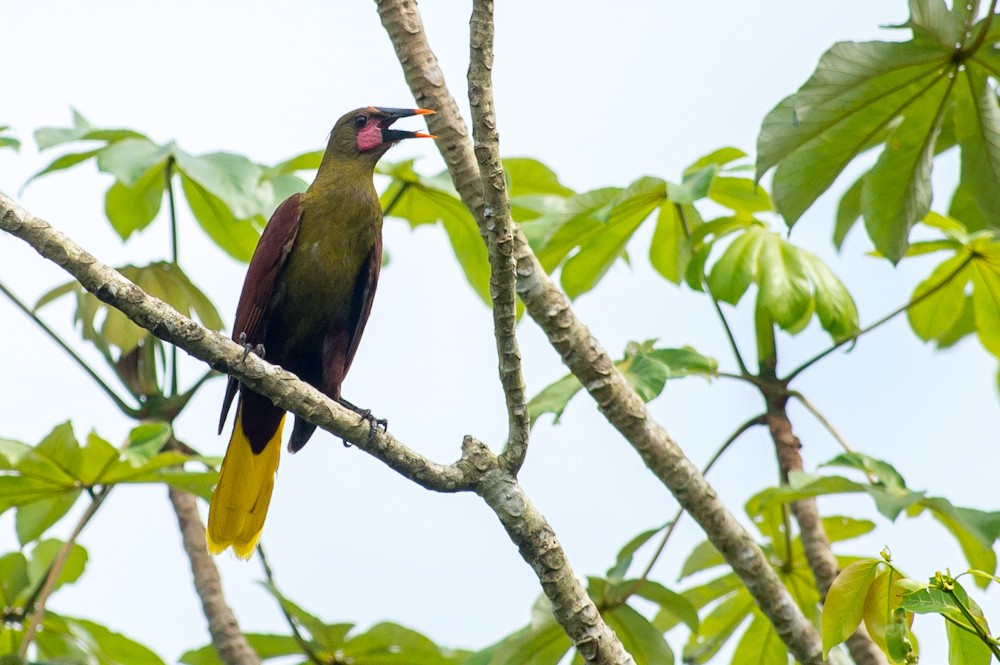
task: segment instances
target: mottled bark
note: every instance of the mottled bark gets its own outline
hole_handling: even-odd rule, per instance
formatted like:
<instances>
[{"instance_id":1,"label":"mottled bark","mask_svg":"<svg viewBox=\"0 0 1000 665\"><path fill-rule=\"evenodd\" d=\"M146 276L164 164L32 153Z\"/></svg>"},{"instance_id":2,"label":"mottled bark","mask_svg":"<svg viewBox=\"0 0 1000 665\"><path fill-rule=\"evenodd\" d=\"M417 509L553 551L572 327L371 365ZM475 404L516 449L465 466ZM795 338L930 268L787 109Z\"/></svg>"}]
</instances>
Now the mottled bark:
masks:
<instances>
[{"instance_id":1,"label":"mottled bark","mask_svg":"<svg viewBox=\"0 0 1000 665\"><path fill-rule=\"evenodd\" d=\"M493 1L475 0L470 25L470 65L468 75L469 99L471 105L475 148L485 199L484 216L486 220L487 244L491 268L490 286L501 383L504 391L508 417L508 441L500 457L502 465L516 475L525 458L530 430L530 422L521 365L521 356L516 336L516 263L513 257L513 227L504 171L501 161L492 86L493 42Z\"/></svg>"},{"instance_id":2,"label":"mottled bark","mask_svg":"<svg viewBox=\"0 0 1000 665\"><path fill-rule=\"evenodd\" d=\"M576 317L566 298L546 274L516 224L512 230L517 271L517 291L532 319L540 326L573 374L583 383L609 421L643 458L644 462L696 520L746 586L798 662L808 664L822 662L820 637L795 603L749 533L738 522L663 427L650 416L643 402L614 366L608 353ZM483 183L477 176L477 161L467 130L425 36L415 0L375 0L383 24L392 42L413 95L420 105L432 104L439 114L429 117L429 127L439 138L438 145L459 195L477 219L481 235L488 236L488 219L485 214Z\"/></svg>"},{"instance_id":3,"label":"mottled bark","mask_svg":"<svg viewBox=\"0 0 1000 665\"><path fill-rule=\"evenodd\" d=\"M356 415L291 374L258 358L222 335L208 330L148 294L43 221L0 194L0 229L23 239L44 257L60 265L98 298L125 313L132 321L220 371L227 372L258 393L268 396L279 406L352 443L407 478L428 489L442 492L475 491L486 500L537 575L548 598L552 601L554 615L570 637L580 645L581 653L602 664L625 664L633 662L605 623L566 559L550 526L530 503L516 479L483 444L468 436L463 442L461 459L450 465L442 465L423 457L380 429L369 442L370 426ZM204 549L204 536L201 532L199 549Z\"/></svg>"},{"instance_id":4,"label":"mottled bark","mask_svg":"<svg viewBox=\"0 0 1000 665\"><path fill-rule=\"evenodd\" d=\"M810 497L792 502L790 507L797 524L807 562L813 574L821 597L825 597L839 570L829 539L824 529L815 498ZM801 453L801 442L795 434L787 414L787 394L781 391L765 391L765 399L767 406L767 421L778 459L782 483L787 483L789 472L804 470ZM887 665L886 657L861 626L848 638L846 645L856 665Z\"/></svg>"},{"instance_id":5,"label":"mottled bark","mask_svg":"<svg viewBox=\"0 0 1000 665\"><path fill-rule=\"evenodd\" d=\"M193 495L171 488L169 492L169 498L176 514L185 552L189 560L196 591L201 601L213 644L221 661L227 665L259 665L261 661L258 655L249 645L240 629L235 617L224 596L218 571L212 558L206 549L205 530L198 512L196 499Z\"/></svg>"}]
</instances>

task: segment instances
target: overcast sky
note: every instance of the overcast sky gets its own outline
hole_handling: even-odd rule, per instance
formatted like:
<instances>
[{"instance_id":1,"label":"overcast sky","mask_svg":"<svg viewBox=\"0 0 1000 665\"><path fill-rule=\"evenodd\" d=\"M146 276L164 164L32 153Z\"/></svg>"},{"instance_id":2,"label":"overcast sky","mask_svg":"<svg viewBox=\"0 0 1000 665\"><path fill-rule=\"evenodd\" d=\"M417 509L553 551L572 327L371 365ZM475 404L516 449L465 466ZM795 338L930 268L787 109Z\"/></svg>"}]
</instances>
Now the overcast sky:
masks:
<instances>
[{"instance_id":1,"label":"overcast sky","mask_svg":"<svg viewBox=\"0 0 1000 665\"><path fill-rule=\"evenodd\" d=\"M191 152L234 151L266 164L322 145L336 117L360 105L409 106L413 102L371 2L75 2L6 3L0 54L0 124L10 124L25 144L20 154L0 150L0 189L13 195L52 155L37 153L30 135L38 126L66 126L73 106L98 126L131 127ZM677 180L685 164L729 144L753 153L759 123L768 110L807 79L822 52L835 41L901 38L878 27L906 20L904 0L783 0L691 2L497 2L496 101L503 154L540 158L574 189L627 184L643 174ZM326 434L318 434L302 453L283 459L263 539L280 585L292 599L329 621L397 621L424 632L443 645L480 648L525 623L540 586L479 498L428 493ZM389 220L384 238L393 263L383 273L370 321L344 395L389 420L395 436L438 461L453 461L467 432L497 447L506 430L489 313L467 287L441 231ZM996 509L996 364L971 338L944 354L918 342L901 319L803 375L799 386L858 450L893 461L912 486L972 507ZM129 487L117 490L81 538L92 558L83 580L53 596L52 610L98 620L149 645L169 660L208 640L164 489ZM623 542L672 515L676 504L585 396L577 397L557 427L546 419L536 427L521 480L555 529L578 575L603 574ZM80 438L92 429L113 442L122 441L131 425L31 323L0 298L0 435L36 443L55 423L71 419ZM619 263L597 291L578 299L576 311L616 357L628 341L658 338L668 347L688 344L734 368L708 301L657 279L645 258L651 227L636 234L631 268ZM111 265L167 257L166 226L160 221L122 247L103 217L103 194L110 181L90 166L36 181L18 199ZM864 255L870 245L858 228L838 257L829 244L836 196L827 196L803 218L791 238L824 257L856 296L864 324L905 302L934 259L892 267ZM742 385L691 379L670 384L651 410L697 464L703 464L736 426L762 409L759 397ZM920 580L947 566L955 573L968 567L950 536L923 517L889 529L867 500L821 501L821 510L870 517L881 526L877 535L840 546L837 551L872 556L888 544L902 569ZM245 268L212 249L186 214L182 220L181 264L231 322ZM738 515L747 496L777 479L771 444L762 432L752 432L719 463L709 479ZM469 3L429 2L422 8L430 42L463 109ZM224 556L218 559L230 603L245 630L286 632L280 613L259 585L261 567ZM68 277L16 239L0 236L0 280L30 301ZM224 382L205 387L177 425L179 436L207 454L222 454L227 439L214 434ZM519 327L530 395L565 374L557 355L529 319ZM838 446L802 409L791 407L809 468L838 454ZM672 586L681 560L702 535L689 521L681 528L653 576ZM829 343L813 326L803 336L780 340L786 370ZM916 622L925 662L944 662L942 621L930 617ZM444 167L431 142L412 141L393 150L386 159L419 158L418 168L432 174ZM46 320L74 340L66 304L45 310ZM0 518L0 552L16 548L11 515ZM745 348L751 348L748 310L733 315ZM942 187L954 177L953 163L935 171ZM1000 623L1000 604L986 602L987 616ZM202 369L193 362L181 379L192 380Z\"/></svg>"}]
</instances>

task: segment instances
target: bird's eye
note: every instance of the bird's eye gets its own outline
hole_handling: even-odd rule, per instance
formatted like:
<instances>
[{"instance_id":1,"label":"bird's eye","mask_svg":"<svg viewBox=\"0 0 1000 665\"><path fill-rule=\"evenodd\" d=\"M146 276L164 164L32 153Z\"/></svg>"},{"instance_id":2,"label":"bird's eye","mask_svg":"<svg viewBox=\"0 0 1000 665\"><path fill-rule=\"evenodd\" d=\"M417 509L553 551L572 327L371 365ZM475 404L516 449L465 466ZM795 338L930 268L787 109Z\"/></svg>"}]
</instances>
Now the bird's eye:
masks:
<instances>
[{"instance_id":1,"label":"bird's eye","mask_svg":"<svg viewBox=\"0 0 1000 665\"><path fill-rule=\"evenodd\" d=\"M359 115L354 118L354 126L359 129L364 127L368 123L368 118L363 115Z\"/></svg>"}]
</instances>

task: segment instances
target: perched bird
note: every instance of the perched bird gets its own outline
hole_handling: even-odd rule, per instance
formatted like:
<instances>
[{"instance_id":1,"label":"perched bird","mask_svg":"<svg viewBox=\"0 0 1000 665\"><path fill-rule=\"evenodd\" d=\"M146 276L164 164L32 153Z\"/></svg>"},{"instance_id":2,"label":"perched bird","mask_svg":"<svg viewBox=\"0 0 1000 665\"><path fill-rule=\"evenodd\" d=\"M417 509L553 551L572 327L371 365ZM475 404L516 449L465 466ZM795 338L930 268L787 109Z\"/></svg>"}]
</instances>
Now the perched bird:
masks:
<instances>
[{"instance_id":1,"label":"perched bird","mask_svg":"<svg viewBox=\"0 0 1000 665\"><path fill-rule=\"evenodd\" d=\"M376 163L391 146L406 138L435 138L425 133L390 129L398 118L434 113L430 110L370 107L354 110L336 121L315 179L304 193L292 195L275 210L263 232L249 266L238 305L232 339L266 357L369 420L374 431L377 420L341 398L341 385L351 364L370 312L382 261L382 209L372 180ZM218 429L221 434L233 397L240 391L234 427L211 503L207 531L208 550L216 555L231 546L238 557L249 558L261 534L272 491L277 467L285 411L263 396L243 387L230 377ZM316 427L297 416L288 446L291 453L303 448Z\"/></svg>"}]
</instances>

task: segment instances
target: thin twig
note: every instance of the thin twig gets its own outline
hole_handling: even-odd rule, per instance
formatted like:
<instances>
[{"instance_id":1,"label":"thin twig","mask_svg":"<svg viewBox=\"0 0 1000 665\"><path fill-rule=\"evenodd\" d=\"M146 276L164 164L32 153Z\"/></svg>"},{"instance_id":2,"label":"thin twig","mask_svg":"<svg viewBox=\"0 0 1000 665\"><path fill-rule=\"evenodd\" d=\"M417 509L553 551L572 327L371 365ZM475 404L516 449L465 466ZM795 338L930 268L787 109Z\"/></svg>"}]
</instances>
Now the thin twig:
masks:
<instances>
[{"instance_id":1,"label":"thin twig","mask_svg":"<svg viewBox=\"0 0 1000 665\"><path fill-rule=\"evenodd\" d=\"M95 382L122 413L131 418L135 418L138 413L137 409L129 406L124 401L82 357L71 347L34 312L0 281L0 291L19 309L29 318L55 343Z\"/></svg>"},{"instance_id":2,"label":"thin twig","mask_svg":"<svg viewBox=\"0 0 1000 665\"><path fill-rule=\"evenodd\" d=\"M312 662L316 665L329 665L313 648L311 643L302 635L297 623L293 616L288 612L284 604L279 598L279 607L289 626L292 631L294 639L307 657ZM274 579L273 572L268 562L266 554L262 545L258 542L257 551L266 579L276 592L278 589Z\"/></svg>"},{"instance_id":3,"label":"thin twig","mask_svg":"<svg viewBox=\"0 0 1000 665\"><path fill-rule=\"evenodd\" d=\"M792 389L788 394L799 401L821 424L848 453L853 452L852 446L842 437L838 431L826 417L800 392Z\"/></svg>"},{"instance_id":4,"label":"thin twig","mask_svg":"<svg viewBox=\"0 0 1000 665\"><path fill-rule=\"evenodd\" d=\"M859 331L850 337L841 340L809 359L793 370L783 379L785 383L790 383L803 371L807 369L817 362L846 344L853 343L862 336L876 329L935 293L960 274L975 258L975 254L969 254L959 266L935 286L901 306L896 308L873 323Z\"/></svg>"},{"instance_id":5,"label":"thin twig","mask_svg":"<svg viewBox=\"0 0 1000 665\"><path fill-rule=\"evenodd\" d=\"M51 594L76 541L83 529L96 513L109 493L112 486L105 486L94 495L92 500L57 553L49 569L40 593L39 593L29 622L25 628L24 635L18 651L19 658L24 659L44 616L47 600Z\"/></svg>"},{"instance_id":6,"label":"thin twig","mask_svg":"<svg viewBox=\"0 0 1000 665\"><path fill-rule=\"evenodd\" d=\"M527 451L530 423L521 364L521 356L516 336L516 263L513 256L514 240L509 198L500 153L492 86L493 44L494 39L493 2L489 0L474 0L470 28L470 64L468 72L468 83L475 147L485 199L484 213L488 230L487 245L491 269L490 285L500 378L504 393L508 415L508 438L500 457L501 464L515 475L522 465Z\"/></svg>"},{"instance_id":7,"label":"thin twig","mask_svg":"<svg viewBox=\"0 0 1000 665\"><path fill-rule=\"evenodd\" d=\"M165 168L165 187L167 192L171 234L171 261L173 266L179 269L179 251L178 232L173 185L173 173L174 159L171 155L167 160ZM171 347L171 388L170 395L174 396L178 395L178 352L176 347Z\"/></svg>"}]
</instances>

